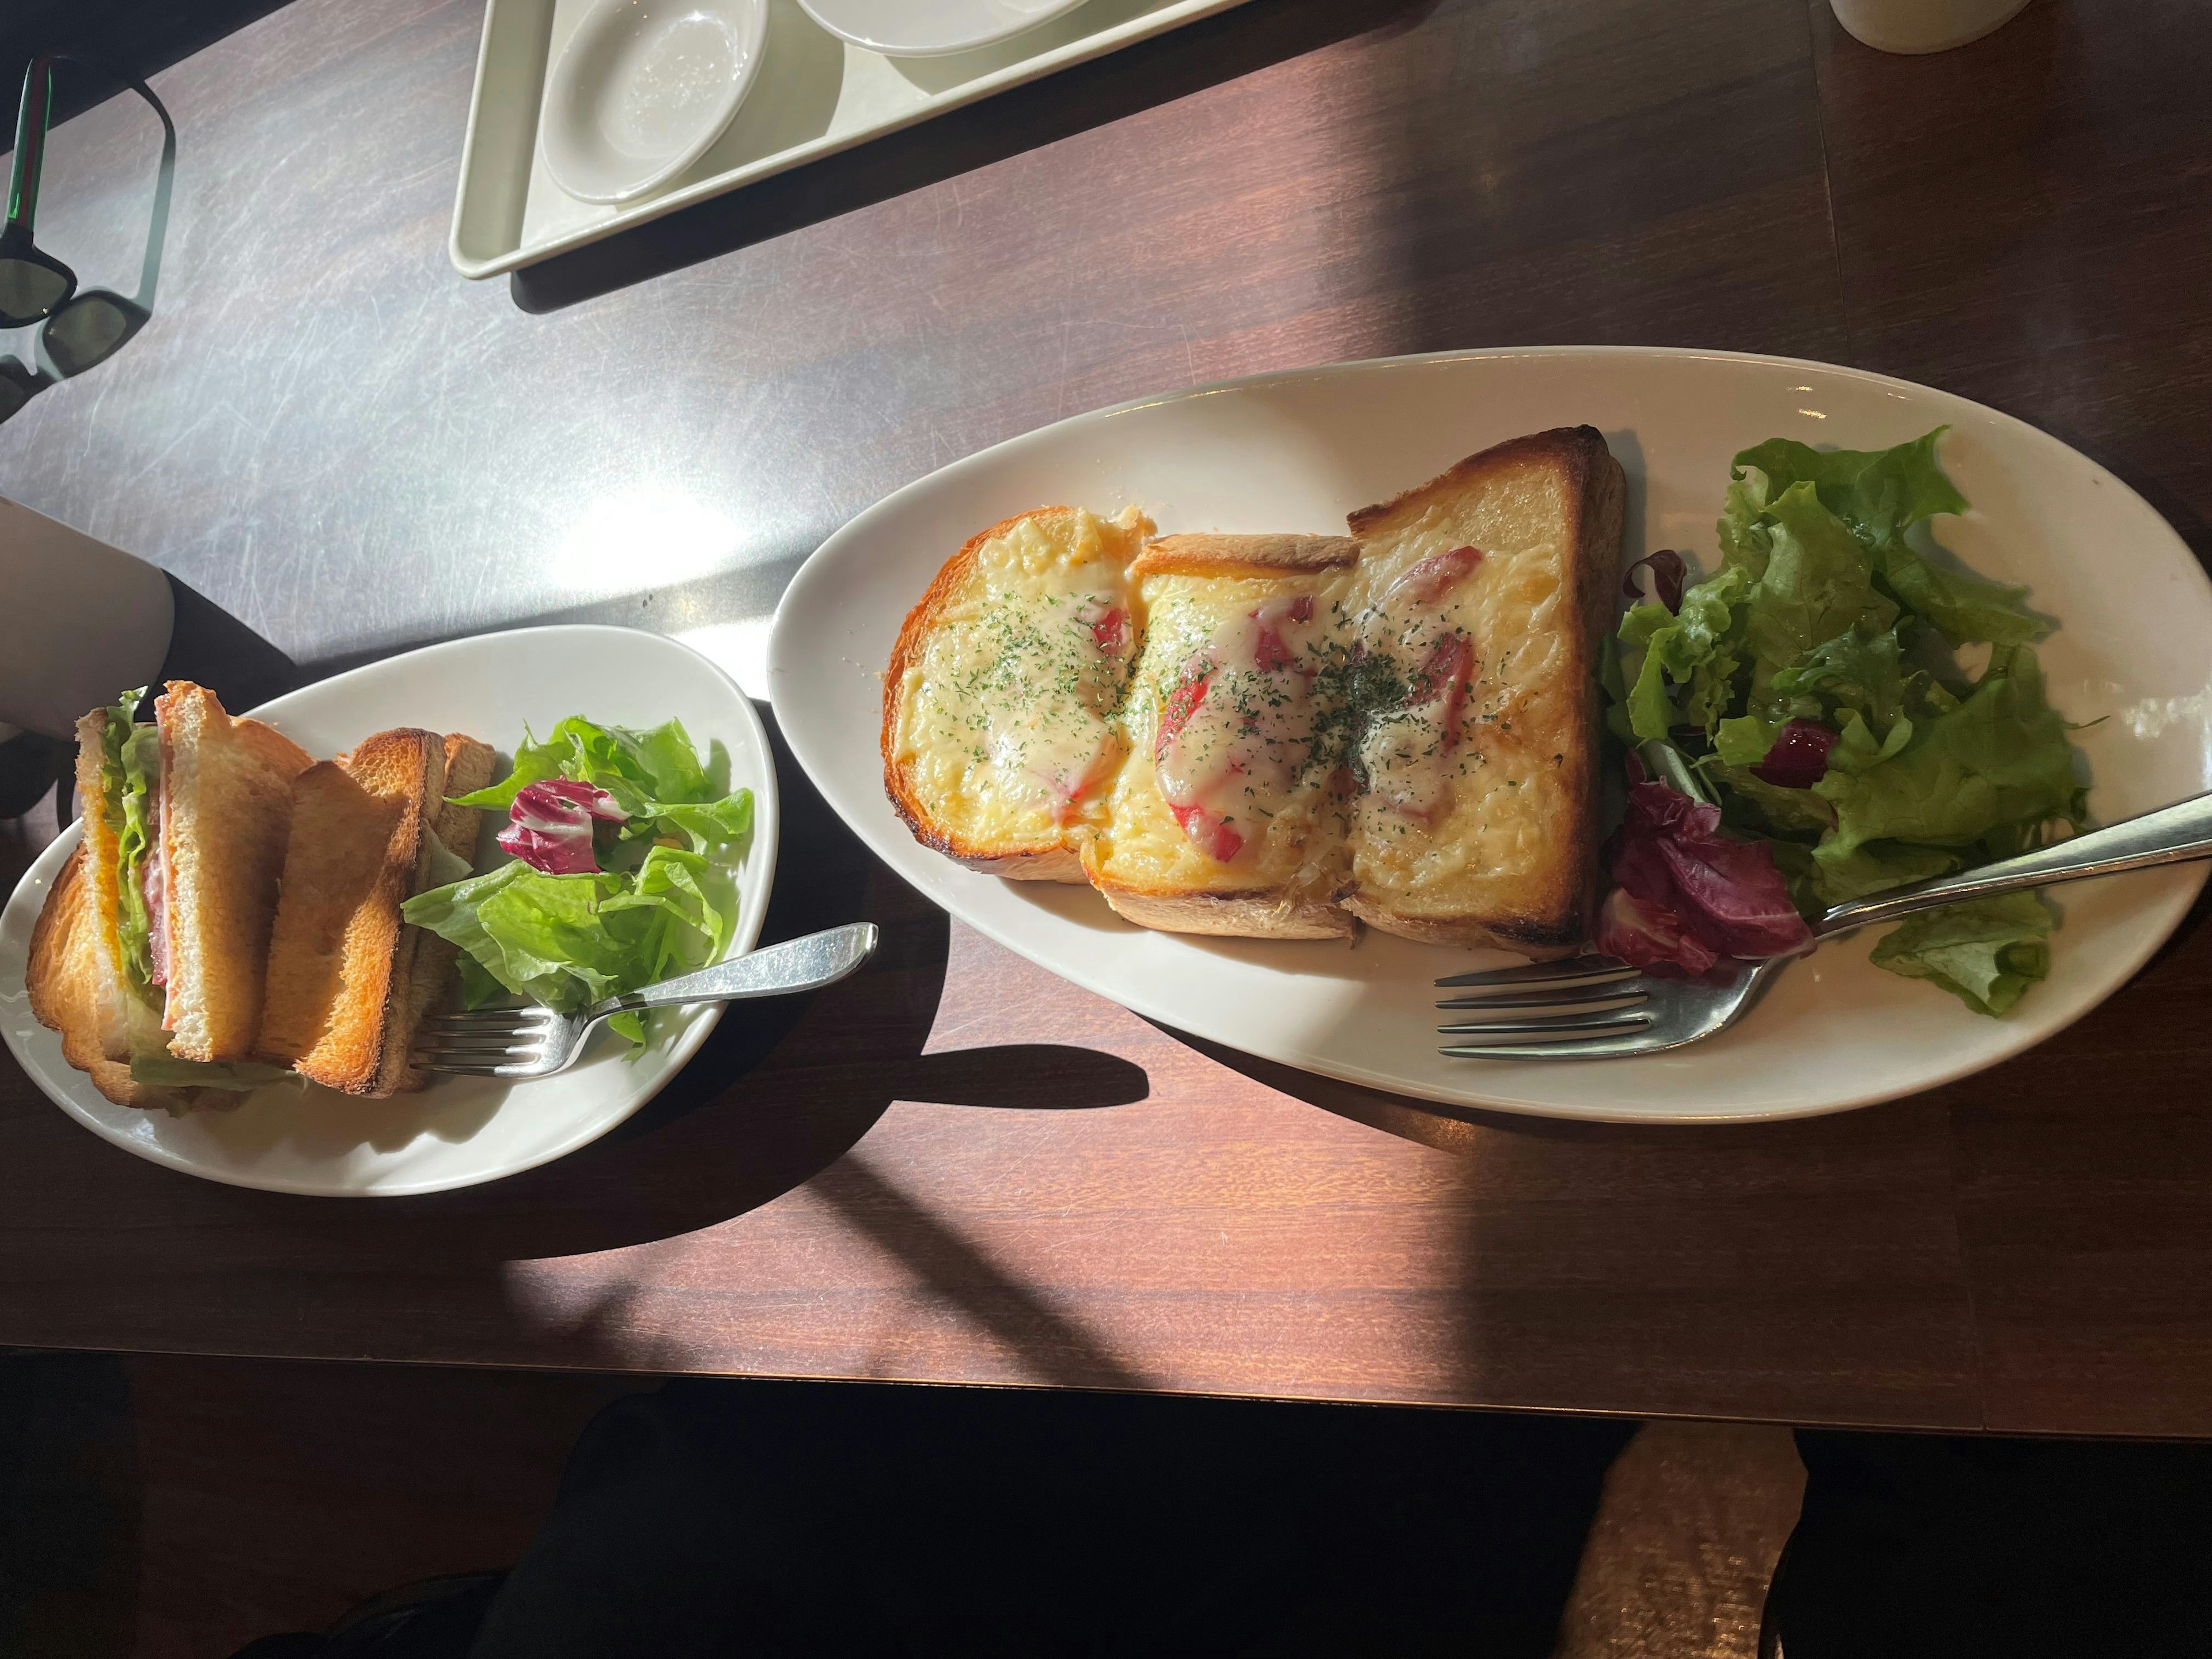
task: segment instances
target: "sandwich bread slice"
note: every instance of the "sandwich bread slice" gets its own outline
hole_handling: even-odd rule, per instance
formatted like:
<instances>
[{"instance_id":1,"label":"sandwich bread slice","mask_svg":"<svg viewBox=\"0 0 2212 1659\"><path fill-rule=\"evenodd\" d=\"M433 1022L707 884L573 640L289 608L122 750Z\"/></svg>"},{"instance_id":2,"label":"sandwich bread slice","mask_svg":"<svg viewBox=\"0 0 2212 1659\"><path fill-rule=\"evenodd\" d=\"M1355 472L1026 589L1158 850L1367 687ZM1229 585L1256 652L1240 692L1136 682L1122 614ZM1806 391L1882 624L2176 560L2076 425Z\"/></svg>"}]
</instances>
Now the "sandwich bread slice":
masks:
<instances>
[{"instance_id":1,"label":"sandwich bread slice","mask_svg":"<svg viewBox=\"0 0 2212 1659\"><path fill-rule=\"evenodd\" d=\"M1083 881L1079 848L1101 821L1103 799L1124 754L1113 717L1125 690L1139 634L1129 601L1129 567L1154 526L1133 507L1108 520L1082 509L1054 506L1011 518L975 536L947 562L904 623L885 674L881 741L887 794L920 841L974 869L1012 878Z\"/></svg>"},{"instance_id":2,"label":"sandwich bread slice","mask_svg":"<svg viewBox=\"0 0 2212 1659\"><path fill-rule=\"evenodd\" d=\"M1378 929L1428 943L1504 948L1540 959L1571 954L1585 937L1595 888L1599 804L1600 649L1615 603L1625 488L1623 471L1595 428L1539 432L1486 450L1393 501L1350 515L1363 552L1349 610L1365 703L1353 763L1357 781L1344 906Z\"/></svg>"},{"instance_id":3,"label":"sandwich bread slice","mask_svg":"<svg viewBox=\"0 0 2212 1659\"><path fill-rule=\"evenodd\" d=\"M466 874L477 828L475 812L447 806L442 797L489 781L492 753L471 738L407 728L377 733L340 761L318 763L296 779L290 842L268 958L267 997L256 1054L266 1064L289 1066L311 1080L356 1096L384 1097L423 1081L408 1063L415 1024L432 1005L453 963L452 952L424 948L426 935L401 920L400 907L415 894ZM441 828L467 851L447 844Z\"/></svg>"},{"instance_id":4,"label":"sandwich bread slice","mask_svg":"<svg viewBox=\"0 0 2212 1659\"><path fill-rule=\"evenodd\" d=\"M33 931L27 984L33 1016L60 1035L65 1060L89 1075L102 1096L119 1105L143 1109L188 1109L202 1097L198 1088L163 1089L137 1082L132 1076L122 1030L125 1018L119 999L130 994L121 981L111 933L103 928L88 869L93 853L88 842L81 842L59 874ZM111 1058L107 1050L111 1030L124 1058Z\"/></svg>"},{"instance_id":5,"label":"sandwich bread slice","mask_svg":"<svg viewBox=\"0 0 2212 1659\"><path fill-rule=\"evenodd\" d=\"M1360 549L1354 540L1328 537L1181 535L1152 541L1130 567L1135 601L1146 621L1143 645L1122 713L1129 757L1115 778L1103 828L1081 848L1085 874L1117 913L1144 926L1184 933L1286 939L1341 938L1352 933L1352 918L1334 904L1347 826L1346 758L1351 723L1344 609Z\"/></svg>"},{"instance_id":6,"label":"sandwich bread slice","mask_svg":"<svg viewBox=\"0 0 2212 1659\"><path fill-rule=\"evenodd\" d=\"M294 780L313 763L305 750L265 723L228 715L213 692L193 684L172 682L155 706L161 753L159 884L165 915L166 963L164 1022L172 1055L201 1063L249 1060L261 1020L263 975L290 826Z\"/></svg>"},{"instance_id":7,"label":"sandwich bread slice","mask_svg":"<svg viewBox=\"0 0 2212 1659\"><path fill-rule=\"evenodd\" d=\"M80 720L77 782L82 809L81 846L49 895L32 944L30 971L35 1014L62 1034L65 1055L117 1103L180 1109L257 1086L274 1076L249 1060L260 1010L263 966L289 822L292 778L310 762L304 750L262 721L229 716L212 691L186 682L171 682L150 724L134 720L139 692Z\"/></svg>"}]
</instances>

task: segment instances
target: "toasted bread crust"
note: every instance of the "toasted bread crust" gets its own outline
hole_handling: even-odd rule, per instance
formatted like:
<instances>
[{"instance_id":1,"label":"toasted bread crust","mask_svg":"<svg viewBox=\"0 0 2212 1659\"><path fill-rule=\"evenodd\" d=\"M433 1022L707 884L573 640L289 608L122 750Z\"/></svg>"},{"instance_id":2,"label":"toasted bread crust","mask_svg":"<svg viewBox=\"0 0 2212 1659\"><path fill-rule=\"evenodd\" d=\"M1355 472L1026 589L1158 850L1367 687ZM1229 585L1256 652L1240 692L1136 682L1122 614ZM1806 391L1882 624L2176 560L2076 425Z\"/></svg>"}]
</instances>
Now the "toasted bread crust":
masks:
<instances>
[{"instance_id":1,"label":"toasted bread crust","mask_svg":"<svg viewBox=\"0 0 2212 1659\"><path fill-rule=\"evenodd\" d=\"M1132 583L1153 574L1182 574L1201 577L1274 576L1348 568L1358 562L1361 544L1351 538L1279 534L1237 535L1190 533L1160 538L1151 542L1129 566Z\"/></svg>"},{"instance_id":2,"label":"toasted bread crust","mask_svg":"<svg viewBox=\"0 0 2212 1659\"><path fill-rule=\"evenodd\" d=\"M290 823L293 781L313 760L293 741L260 721L228 715L214 693L189 682L171 682L155 706L164 759L160 832L166 867L169 954L167 1015L173 1055L210 1063L248 1059L261 1024L265 962Z\"/></svg>"},{"instance_id":3,"label":"toasted bread crust","mask_svg":"<svg viewBox=\"0 0 2212 1659\"><path fill-rule=\"evenodd\" d=\"M1571 731L1561 733L1555 758L1567 807L1553 839L1566 854L1522 887L1511 908L1456 917L1424 914L1355 887L1341 901L1352 913L1379 929L1428 944L1510 950L1540 960L1571 955L1586 937L1596 893L1600 793L1596 766L1603 706L1597 676L1603 638L1613 610L1626 493L1625 475L1595 428L1561 428L1508 441L1464 459L1437 477L1383 504L1360 509L1347 519L1355 533L1371 542L1416 521L1426 512L1516 468L1549 465L1562 469L1573 516L1562 580L1571 585L1570 611L1577 621L1562 678L1577 689Z\"/></svg>"},{"instance_id":4,"label":"toasted bread crust","mask_svg":"<svg viewBox=\"0 0 2212 1659\"><path fill-rule=\"evenodd\" d=\"M1261 890L1237 892L1175 890L1145 890L1128 884L1103 881L1093 883L1111 908L1127 920L1156 930L1211 936L1293 939L1350 938L1356 930L1355 920L1327 896Z\"/></svg>"},{"instance_id":5,"label":"toasted bread crust","mask_svg":"<svg viewBox=\"0 0 2212 1659\"><path fill-rule=\"evenodd\" d=\"M410 925L404 932L413 954L405 1010L398 1025L387 1032L378 1080L380 1092L414 1092L428 1086L429 1075L410 1063L413 1038L421 1021L443 998L453 980L459 947L439 935ZM467 795L489 785L497 758L490 746L465 734L453 733L444 738L445 770L441 796ZM433 830L449 853L472 866L483 816L479 809L456 806L440 799Z\"/></svg>"},{"instance_id":6,"label":"toasted bread crust","mask_svg":"<svg viewBox=\"0 0 2212 1659\"><path fill-rule=\"evenodd\" d=\"M353 749L347 765L322 762L303 772L295 784L294 833L269 957L268 1000L256 1051L267 1063L288 1064L316 1083L358 1096L386 1092L406 1064L404 1049L387 1066L388 1036L406 1022L416 960L399 908L421 885L444 775L446 740L437 733L404 728L374 735Z\"/></svg>"},{"instance_id":7,"label":"toasted bread crust","mask_svg":"<svg viewBox=\"0 0 2212 1659\"><path fill-rule=\"evenodd\" d=\"M27 988L33 1017L59 1035L66 1063L88 1073L100 1093L116 1104L143 1109L184 1110L196 1103L205 1091L195 1089L172 1091L143 1085L133 1079L127 1064L108 1057L103 1042L103 1002L112 991L112 927L101 925L89 870L94 861L89 840L82 840L57 877L35 924L28 953Z\"/></svg>"},{"instance_id":8,"label":"toasted bread crust","mask_svg":"<svg viewBox=\"0 0 2212 1659\"><path fill-rule=\"evenodd\" d=\"M898 763L896 735L901 689L907 672L924 653L930 634L969 579L982 549L1030 520L1073 515L1076 508L1054 505L1012 516L971 538L944 565L902 625L884 680L880 747L884 766L884 786L891 805L921 844L971 869L1006 878L1080 884L1084 878L1079 855L1059 839L1013 852L979 846L952 830L921 796L908 769Z\"/></svg>"}]
</instances>

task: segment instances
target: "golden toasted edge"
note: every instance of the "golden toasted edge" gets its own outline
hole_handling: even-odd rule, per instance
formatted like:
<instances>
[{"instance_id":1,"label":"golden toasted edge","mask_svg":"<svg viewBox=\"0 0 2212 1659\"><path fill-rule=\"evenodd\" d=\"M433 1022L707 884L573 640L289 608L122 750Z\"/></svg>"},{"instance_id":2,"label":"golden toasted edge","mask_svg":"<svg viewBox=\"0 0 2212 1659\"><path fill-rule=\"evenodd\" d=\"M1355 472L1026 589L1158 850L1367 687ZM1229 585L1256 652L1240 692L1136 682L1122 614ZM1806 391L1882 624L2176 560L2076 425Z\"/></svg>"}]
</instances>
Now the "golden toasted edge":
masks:
<instances>
[{"instance_id":1,"label":"golden toasted edge","mask_svg":"<svg viewBox=\"0 0 2212 1659\"><path fill-rule=\"evenodd\" d=\"M404 1022L388 1038L377 1082L383 1093L413 1092L425 1088L430 1080L428 1073L411 1062L414 1036L422 1018L443 999L453 981L459 947L439 935L411 925L405 930L415 959L409 976L410 992ZM489 785L497 757L490 746L465 734L449 733L444 742L445 771L441 796L468 795ZM441 801L433 829L449 853L472 866L481 826L482 811Z\"/></svg>"},{"instance_id":2,"label":"golden toasted edge","mask_svg":"<svg viewBox=\"0 0 2212 1659\"><path fill-rule=\"evenodd\" d=\"M378 1094L392 1036L410 1005L414 956L398 907L419 888L442 785L446 744L442 735L410 727L377 733L355 747L342 769L327 762L304 775L298 786L305 810L319 812L331 775L339 772L367 797L399 808L384 840L372 885L354 905L343 932L343 966L319 1038L290 1060L296 1071L316 1083L358 1097ZM272 994L291 993L291 965L284 959L298 939L296 926L312 926L312 909L330 901L327 894L295 894L283 915L270 969ZM269 1055L283 1064L282 1052L272 1045ZM392 1072L404 1066L404 1046Z\"/></svg>"},{"instance_id":3,"label":"golden toasted edge","mask_svg":"<svg viewBox=\"0 0 2212 1659\"><path fill-rule=\"evenodd\" d=\"M1151 575L1177 574L1201 577L1279 576L1294 574L1315 574L1355 565L1360 556L1361 544L1353 538L1284 534L1236 535L1188 532L1155 539L1147 544L1128 568L1132 583Z\"/></svg>"},{"instance_id":4,"label":"golden toasted edge","mask_svg":"<svg viewBox=\"0 0 2212 1659\"><path fill-rule=\"evenodd\" d=\"M293 781L313 759L283 734L258 720L229 715L214 692L189 681L171 681L155 705L163 755L161 826L169 935L167 1006L172 1054L197 1061L228 1062L247 1059L259 1035L268 946L288 842ZM203 826L203 811L218 820Z\"/></svg>"},{"instance_id":5,"label":"golden toasted edge","mask_svg":"<svg viewBox=\"0 0 2212 1659\"><path fill-rule=\"evenodd\" d=\"M100 956L112 951L112 939L104 939L88 868L92 856L88 843L82 840L57 877L33 930L26 980L33 1016L60 1036L64 1059L72 1067L86 1073L102 1096L116 1104L139 1109L188 1109L205 1091L195 1089L171 1091L143 1085L132 1079L128 1065L110 1058L103 1049L101 1004L107 989L101 969Z\"/></svg>"},{"instance_id":6,"label":"golden toasted edge","mask_svg":"<svg viewBox=\"0 0 2212 1659\"><path fill-rule=\"evenodd\" d=\"M1425 943L1511 950L1542 960L1571 954L1587 936L1595 902L1600 799L1597 769L1603 714L1597 666L1614 608L1626 495L1625 473L1595 428L1561 428L1506 441L1462 461L1437 477L1380 506L1361 509L1348 518L1355 533L1370 539L1395 529L1435 502L1480 484L1487 474L1547 459L1568 470L1574 514L1565 579L1575 584L1574 607L1580 623L1571 659L1581 692L1584 741L1561 751L1562 786L1568 800L1565 841L1577 850L1575 860L1554 866L1555 880L1534 882L1515 914L1444 918L1403 913L1352 893L1342 901L1349 910L1380 930Z\"/></svg>"},{"instance_id":7,"label":"golden toasted edge","mask_svg":"<svg viewBox=\"0 0 2212 1659\"><path fill-rule=\"evenodd\" d=\"M1357 929L1353 918L1324 896L1288 894L1269 890L1224 892L1181 890L1171 892L1152 891L1097 881L1094 875L1093 884L1116 914L1139 925L1160 931L1224 937L1291 939L1349 938Z\"/></svg>"},{"instance_id":8,"label":"golden toasted edge","mask_svg":"<svg viewBox=\"0 0 2212 1659\"><path fill-rule=\"evenodd\" d=\"M1084 879L1079 856L1063 842L1018 853L975 845L945 825L921 798L896 758L896 731L902 686L907 670L921 653L940 613L966 582L984 546L1029 520L1074 513L1073 507L1054 505L1012 516L973 537L945 562L902 625L884 675L880 736L885 790L891 805L920 843L972 869L1007 878L1079 883Z\"/></svg>"}]
</instances>

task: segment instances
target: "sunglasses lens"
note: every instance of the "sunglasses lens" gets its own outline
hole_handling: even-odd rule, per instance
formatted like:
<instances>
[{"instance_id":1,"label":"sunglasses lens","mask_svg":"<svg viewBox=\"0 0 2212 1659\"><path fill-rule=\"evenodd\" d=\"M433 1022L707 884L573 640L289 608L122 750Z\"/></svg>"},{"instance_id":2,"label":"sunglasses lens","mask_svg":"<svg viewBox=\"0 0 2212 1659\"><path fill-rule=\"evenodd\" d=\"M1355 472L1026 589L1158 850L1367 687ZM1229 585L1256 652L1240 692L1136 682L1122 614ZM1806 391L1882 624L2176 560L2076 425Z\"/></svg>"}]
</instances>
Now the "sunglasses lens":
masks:
<instances>
[{"instance_id":1,"label":"sunglasses lens","mask_svg":"<svg viewBox=\"0 0 2212 1659\"><path fill-rule=\"evenodd\" d=\"M39 389L37 379L26 373L17 363L0 363L0 422L4 422L20 410Z\"/></svg>"},{"instance_id":2,"label":"sunglasses lens","mask_svg":"<svg viewBox=\"0 0 2212 1659\"><path fill-rule=\"evenodd\" d=\"M121 302L103 294L85 295L52 316L44 332L45 343L56 368L64 378L78 374L106 359L134 330L137 318Z\"/></svg>"},{"instance_id":3,"label":"sunglasses lens","mask_svg":"<svg viewBox=\"0 0 2212 1659\"><path fill-rule=\"evenodd\" d=\"M43 318L69 295L74 281L66 272L39 261L15 257L0 258L0 325L20 326Z\"/></svg>"}]
</instances>

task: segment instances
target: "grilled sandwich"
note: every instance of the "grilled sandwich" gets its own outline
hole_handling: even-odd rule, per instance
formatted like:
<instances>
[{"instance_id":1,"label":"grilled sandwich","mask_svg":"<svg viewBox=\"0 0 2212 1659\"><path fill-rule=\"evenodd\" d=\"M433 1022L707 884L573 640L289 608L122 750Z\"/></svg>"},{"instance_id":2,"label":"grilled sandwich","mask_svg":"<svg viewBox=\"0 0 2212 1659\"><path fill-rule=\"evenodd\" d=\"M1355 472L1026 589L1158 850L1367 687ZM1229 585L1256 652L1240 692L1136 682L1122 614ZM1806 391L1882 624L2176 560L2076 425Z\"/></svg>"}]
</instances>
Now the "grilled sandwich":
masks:
<instances>
[{"instance_id":1,"label":"grilled sandwich","mask_svg":"<svg viewBox=\"0 0 2212 1659\"><path fill-rule=\"evenodd\" d=\"M212 691L186 682L170 682L149 724L131 720L136 695L80 720L77 784L83 806L82 844L49 896L33 939L28 976L34 1014L62 1034L65 1054L117 1103L179 1109L209 1099L204 1091L251 1089L273 1075L251 1063L262 1012L263 972L291 816L293 780L312 763L305 751L267 724L228 714Z\"/></svg>"}]
</instances>

